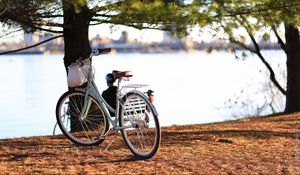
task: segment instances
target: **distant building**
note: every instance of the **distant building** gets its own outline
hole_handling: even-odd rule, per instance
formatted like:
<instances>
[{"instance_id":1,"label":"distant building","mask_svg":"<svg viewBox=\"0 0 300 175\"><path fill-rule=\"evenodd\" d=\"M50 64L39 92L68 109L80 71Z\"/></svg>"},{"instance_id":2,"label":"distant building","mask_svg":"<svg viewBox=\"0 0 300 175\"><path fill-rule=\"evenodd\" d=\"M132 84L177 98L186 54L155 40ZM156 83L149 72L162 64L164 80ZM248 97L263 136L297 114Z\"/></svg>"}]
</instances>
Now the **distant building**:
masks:
<instances>
[{"instance_id":1,"label":"distant building","mask_svg":"<svg viewBox=\"0 0 300 175\"><path fill-rule=\"evenodd\" d=\"M59 53L63 52L64 48L64 42L63 37L60 37L42 44L30 49L23 51L25 52L34 53L38 53L42 52L43 53ZM52 38L58 35L59 34L47 33L32 33L28 32L27 34L25 31L24 38L24 44L27 46L33 45L47 40Z\"/></svg>"},{"instance_id":2,"label":"distant building","mask_svg":"<svg viewBox=\"0 0 300 175\"><path fill-rule=\"evenodd\" d=\"M90 42L90 43L92 47L92 48L96 48L101 47L107 45L111 42L111 39L107 37L102 38L98 33Z\"/></svg>"},{"instance_id":3,"label":"distant building","mask_svg":"<svg viewBox=\"0 0 300 175\"><path fill-rule=\"evenodd\" d=\"M40 34L39 41L40 42L44 41L53 37L54 37L54 34L50 33L43 33L45 34ZM52 39L52 41L53 41L53 40ZM51 41L50 40L50 42L51 42Z\"/></svg>"},{"instance_id":4,"label":"distant building","mask_svg":"<svg viewBox=\"0 0 300 175\"><path fill-rule=\"evenodd\" d=\"M170 32L166 31L164 31L163 34L163 43L171 43L174 37L172 36L171 36Z\"/></svg>"},{"instance_id":5,"label":"distant building","mask_svg":"<svg viewBox=\"0 0 300 175\"><path fill-rule=\"evenodd\" d=\"M127 31L123 31L119 40L117 41L120 43L129 43L129 36Z\"/></svg>"},{"instance_id":6,"label":"distant building","mask_svg":"<svg viewBox=\"0 0 300 175\"><path fill-rule=\"evenodd\" d=\"M26 44L30 44L39 42L40 40L40 35L36 33L25 33L24 36L24 41Z\"/></svg>"},{"instance_id":7,"label":"distant building","mask_svg":"<svg viewBox=\"0 0 300 175\"><path fill-rule=\"evenodd\" d=\"M186 48L186 47L183 42L182 39L177 36L173 36L170 32L166 31L163 34L163 42L162 44L166 45L172 50L181 50ZM186 42L185 40L184 42Z\"/></svg>"}]
</instances>

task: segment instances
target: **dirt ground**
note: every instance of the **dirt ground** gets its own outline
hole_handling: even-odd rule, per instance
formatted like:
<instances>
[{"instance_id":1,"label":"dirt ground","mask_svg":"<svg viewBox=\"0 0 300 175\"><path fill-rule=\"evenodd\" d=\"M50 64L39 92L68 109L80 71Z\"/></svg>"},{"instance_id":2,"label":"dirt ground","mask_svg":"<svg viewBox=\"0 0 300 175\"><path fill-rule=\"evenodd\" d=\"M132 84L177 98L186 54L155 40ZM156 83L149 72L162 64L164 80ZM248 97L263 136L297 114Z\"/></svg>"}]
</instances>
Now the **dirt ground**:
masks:
<instances>
[{"instance_id":1,"label":"dirt ground","mask_svg":"<svg viewBox=\"0 0 300 175\"><path fill-rule=\"evenodd\" d=\"M245 174L268 174L272 175L281 174L300 174L300 113L291 115L240 120L220 123L196 125L178 126L174 126L162 128L162 140L159 152L152 158L148 160L136 160L123 142L121 137L117 138L108 151L104 150L112 138L109 138L100 145L92 147L85 147L75 146L63 136L48 136L0 140L0 174L83 174L154 174L181 174L179 175L188 174L234 174L238 175Z\"/></svg>"}]
</instances>

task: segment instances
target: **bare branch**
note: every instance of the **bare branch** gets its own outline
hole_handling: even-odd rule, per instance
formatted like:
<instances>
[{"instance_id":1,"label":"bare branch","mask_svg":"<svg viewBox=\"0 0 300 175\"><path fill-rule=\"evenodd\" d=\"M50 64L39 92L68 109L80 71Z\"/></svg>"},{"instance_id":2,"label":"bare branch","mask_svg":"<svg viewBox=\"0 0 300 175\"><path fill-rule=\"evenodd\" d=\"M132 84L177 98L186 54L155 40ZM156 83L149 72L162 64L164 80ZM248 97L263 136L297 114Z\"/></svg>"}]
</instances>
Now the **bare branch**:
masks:
<instances>
[{"instance_id":1,"label":"bare branch","mask_svg":"<svg viewBox=\"0 0 300 175\"><path fill-rule=\"evenodd\" d=\"M258 56L263 63L269 71L270 75L270 79L279 90L282 94L286 95L286 90L280 85L275 76L275 74L272 67L271 66L266 60L262 54L261 51L260 47L255 38L252 32L251 33L251 28L246 18L242 16L239 16L242 18L240 19L237 15L236 20L238 20L242 27L243 26L245 28L254 46L255 52L252 53L254 53ZM246 20L247 22L245 22Z\"/></svg>"},{"instance_id":2,"label":"bare branch","mask_svg":"<svg viewBox=\"0 0 300 175\"><path fill-rule=\"evenodd\" d=\"M98 14L98 13L93 16L98 17L113 17L117 15L112 15L102 14Z\"/></svg>"},{"instance_id":3,"label":"bare branch","mask_svg":"<svg viewBox=\"0 0 300 175\"><path fill-rule=\"evenodd\" d=\"M278 42L283 50L284 50L285 53L286 51L286 45L285 44L279 35L277 30L276 29L276 28L273 24L271 27L278 41Z\"/></svg>"},{"instance_id":4,"label":"bare branch","mask_svg":"<svg viewBox=\"0 0 300 175\"><path fill-rule=\"evenodd\" d=\"M60 18L58 17L62 18L64 16L62 15L47 15L43 16L38 16L41 18L47 19L48 18Z\"/></svg>"},{"instance_id":5,"label":"bare branch","mask_svg":"<svg viewBox=\"0 0 300 175\"><path fill-rule=\"evenodd\" d=\"M236 44L241 47L251 52L256 54L256 50L253 49L248 46L244 43L234 39L235 38L230 37L229 41L230 39L230 43L231 42L234 44Z\"/></svg>"},{"instance_id":6,"label":"bare branch","mask_svg":"<svg viewBox=\"0 0 300 175\"><path fill-rule=\"evenodd\" d=\"M98 23L92 24L90 25L104 24L104 23L108 24L121 25L131 27L138 29L149 29L160 30L164 30L163 28L158 26L160 24L151 24L153 25L157 25L157 27L153 26L145 26L142 24L146 24L142 22L138 23L136 23L132 22L134 23L116 22L107 20L103 20Z\"/></svg>"},{"instance_id":7,"label":"bare branch","mask_svg":"<svg viewBox=\"0 0 300 175\"><path fill-rule=\"evenodd\" d=\"M63 31L60 31L48 29L40 27L35 26L31 26L31 28L36 29L43 31L45 31L53 33L63 33Z\"/></svg>"},{"instance_id":8,"label":"bare branch","mask_svg":"<svg viewBox=\"0 0 300 175\"><path fill-rule=\"evenodd\" d=\"M284 90L284 88L280 85L275 76L275 74L272 67L271 66L266 60L263 55L262 56L261 50L258 44L253 35L247 27L245 26L246 29L248 34L251 39L251 40L254 45L256 52L256 53L265 66L266 66L270 73L270 78L271 80L274 84L279 90L282 94L286 95L286 90Z\"/></svg>"},{"instance_id":9,"label":"bare branch","mask_svg":"<svg viewBox=\"0 0 300 175\"><path fill-rule=\"evenodd\" d=\"M64 36L62 35L58 35L60 36L51 37L53 38L48 39L36 44L23 48L15 50L8 51L0 53L0 55L5 55L6 54L13 53L28 49L35 47L42 44L50 41L57 38L62 37Z\"/></svg>"},{"instance_id":10,"label":"bare branch","mask_svg":"<svg viewBox=\"0 0 300 175\"><path fill-rule=\"evenodd\" d=\"M63 24L58 23L54 23L43 21L39 22L41 21L33 22L35 21L31 22L32 25L36 26L40 26L55 27L63 27Z\"/></svg>"}]
</instances>

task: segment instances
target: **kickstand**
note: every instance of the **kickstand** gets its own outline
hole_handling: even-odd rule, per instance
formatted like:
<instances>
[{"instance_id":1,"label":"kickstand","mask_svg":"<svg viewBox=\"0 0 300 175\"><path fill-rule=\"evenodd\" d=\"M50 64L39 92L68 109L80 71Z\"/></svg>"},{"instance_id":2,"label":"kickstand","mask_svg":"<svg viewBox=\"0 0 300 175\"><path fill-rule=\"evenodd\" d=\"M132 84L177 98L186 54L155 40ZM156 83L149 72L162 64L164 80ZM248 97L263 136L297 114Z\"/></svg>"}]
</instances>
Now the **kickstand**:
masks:
<instances>
[{"instance_id":1,"label":"kickstand","mask_svg":"<svg viewBox=\"0 0 300 175\"><path fill-rule=\"evenodd\" d=\"M116 133L112 138L112 139L106 148L105 151L108 151L109 148L115 140L115 139L119 134L118 130Z\"/></svg>"}]
</instances>

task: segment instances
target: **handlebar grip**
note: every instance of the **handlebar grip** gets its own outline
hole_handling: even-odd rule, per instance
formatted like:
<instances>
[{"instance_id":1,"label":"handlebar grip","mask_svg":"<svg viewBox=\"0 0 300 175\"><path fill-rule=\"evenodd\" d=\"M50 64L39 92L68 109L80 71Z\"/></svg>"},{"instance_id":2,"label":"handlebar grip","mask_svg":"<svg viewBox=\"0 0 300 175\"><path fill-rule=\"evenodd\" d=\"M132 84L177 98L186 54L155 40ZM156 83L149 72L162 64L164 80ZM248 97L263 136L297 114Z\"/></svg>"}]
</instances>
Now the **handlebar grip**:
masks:
<instances>
[{"instance_id":1,"label":"handlebar grip","mask_svg":"<svg viewBox=\"0 0 300 175\"><path fill-rule=\"evenodd\" d=\"M99 48L101 49L97 49L100 55L102 53L107 53L111 52L111 48Z\"/></svg>"}]
</instances>

